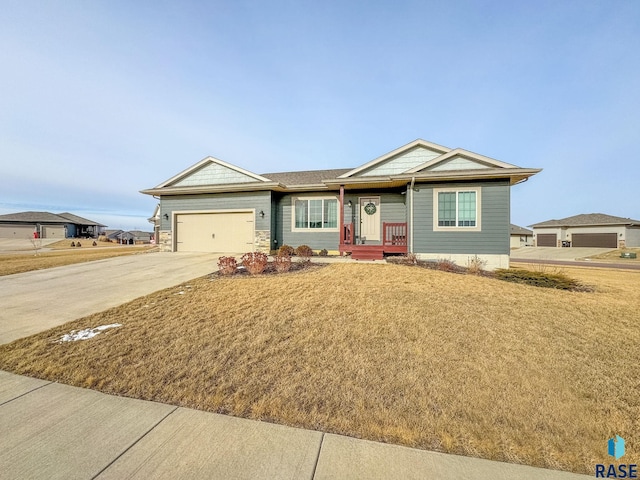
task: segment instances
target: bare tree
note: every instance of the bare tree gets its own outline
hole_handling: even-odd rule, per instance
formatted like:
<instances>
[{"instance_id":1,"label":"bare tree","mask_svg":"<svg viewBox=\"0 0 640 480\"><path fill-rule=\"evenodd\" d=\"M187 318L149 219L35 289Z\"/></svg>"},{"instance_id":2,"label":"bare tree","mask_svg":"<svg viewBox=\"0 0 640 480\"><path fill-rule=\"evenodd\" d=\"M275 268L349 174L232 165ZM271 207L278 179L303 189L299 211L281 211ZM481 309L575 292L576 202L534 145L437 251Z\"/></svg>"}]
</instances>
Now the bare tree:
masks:
<instances>
[{"instance_id":1,"label":"bare tree","mask_svg":"<svg viewBox=\"0 0 640 480\"><path fill-rule=\"evenodd\" d=\"M34 256L38 256L39 255L39 251L42 247L42 239L39 237L35 238L30 238L30 241L34 250Z\"/></svg>"}]
</instances>

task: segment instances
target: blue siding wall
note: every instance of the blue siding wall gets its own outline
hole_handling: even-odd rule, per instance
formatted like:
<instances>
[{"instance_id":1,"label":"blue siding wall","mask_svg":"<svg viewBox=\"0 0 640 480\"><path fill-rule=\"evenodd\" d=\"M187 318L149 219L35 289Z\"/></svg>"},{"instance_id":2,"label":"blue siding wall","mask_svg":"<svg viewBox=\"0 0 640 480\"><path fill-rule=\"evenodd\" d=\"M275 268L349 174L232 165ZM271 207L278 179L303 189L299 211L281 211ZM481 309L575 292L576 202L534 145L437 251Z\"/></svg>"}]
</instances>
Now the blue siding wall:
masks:
<instances>
[{"instance_id":1,"label":"blue siding wall","mask_svg":"<svg viewBox=\"0 0 640 480\"><path fill-rule=\"evenodd\" d=\"M330 250L337 250L339 245L339 232L324 232L320 231L308 232L292 232L292 198L298 196L305 196L301 195L285 195L279 198L276 203L277 218L275 232L278 246L285 244L295 247L304 244L315 250L325 249ZM344 193L344 223L355 222L357 235L359 231L359 197L368 196L379 196L381 200L381 222L407 222L406 196L399 193L375 192ZM326 192L317 196L334 195L339 199L339 193ZM352 203L352 208L348 204L350 199ZM371 244L382 242L369 242Z\"/></svg>"},{"instance_id":2,"label":"blue siding wall","mask_svg":"<svg viewBox=\"0 0 640 480\"><path fill-rule=\"evenodd\" d=\"M509 233L510 217L510 186L507 180L492 182L453 184L415 184L417 191L413 192L414 203L413 220L414 227L413 238L413 252L418 253L484 254L510 254L510 237ZM434 188L449 187L456 188L465 187L482 187L481 208L481 231L475 232L456 231L452 232L441 232L433 230L434 219L433 212Z\"/></svg>"},{"instance_id":3,"label":"blue siding wall","mask_svg":"<svg viewBox=\"0 0 640 480\"><path fill-rule=\"evenodd\" d=\"M271 226L271 191L265 191L263 192L223 193L219 194L189 195L181 195L161 197L160 208L161 230L171 230L171 220L173 212L188 211L200 211L234 209L255 209L256 212L255 225L256 230L270 230ZM264 219L257 214L261 211L265 213ZM168 219L163 218L166 213L168 215Z\"/></svg>"},{"instance_id":4,"label":"blue siding wall","mask_svg":"<svg viewBox=\"0 0 640 480\"><path fill-rule=\"evenodd\" d=\"M272 239L276 249L285 244L295 248L301 245L307 245L315 250L327 249L328 250L337 250L339 243L339 232L324 232L320 231L308 232L292 232L292 197L305 196L301 194L299 195L284 195L279 198L276 204L277 217L276 224L275 239L272 233ZM331 192L321 193L315 194L317 196L338 196ZM308 196L314 194L306 194Z\"/></svg>"}]
</instances>

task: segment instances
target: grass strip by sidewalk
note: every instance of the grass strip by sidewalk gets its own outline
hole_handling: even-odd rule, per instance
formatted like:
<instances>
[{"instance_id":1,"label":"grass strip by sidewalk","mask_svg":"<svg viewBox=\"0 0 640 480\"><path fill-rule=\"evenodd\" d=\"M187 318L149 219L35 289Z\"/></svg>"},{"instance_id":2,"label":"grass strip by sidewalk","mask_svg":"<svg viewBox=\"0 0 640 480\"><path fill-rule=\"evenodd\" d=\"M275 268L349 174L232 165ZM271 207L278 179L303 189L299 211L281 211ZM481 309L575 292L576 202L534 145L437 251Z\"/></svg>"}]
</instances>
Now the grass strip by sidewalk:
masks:
<instances>
[{"instance_id":1,"label":"grass strip by sidewalk","mask_svg":"<svg viewBox=\"0 0 640 480\"><path fill-rule=\"evenodd\" d=\"M334 264L327 267L280 275L200 278L0 348L0 369L116 394L432 450L592 474L595 463L607 461L605 443L614 433L630 439L640 431L640 372L640 313L640 272L570 268L569 274L597 288L594 292L567 292L507 283L499 280L395 265ZM85 341L56 343L66 332L116 323L122 324ZM630 441L627 454L633 459L640 451Z\"/></svg>"}]
</instances>

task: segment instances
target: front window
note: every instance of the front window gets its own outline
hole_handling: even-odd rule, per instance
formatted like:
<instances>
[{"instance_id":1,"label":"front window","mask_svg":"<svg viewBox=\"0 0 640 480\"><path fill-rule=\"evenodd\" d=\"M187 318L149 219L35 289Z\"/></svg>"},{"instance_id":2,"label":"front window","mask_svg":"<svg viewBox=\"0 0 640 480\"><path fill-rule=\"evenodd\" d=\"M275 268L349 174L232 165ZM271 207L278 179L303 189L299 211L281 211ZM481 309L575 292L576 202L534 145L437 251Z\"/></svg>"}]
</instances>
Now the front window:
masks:
<instances>
[{"instance_id":1,"label":"front window","mask_svg":"<svg viewBox=\"0 0 640 480\"><path fill-rule=\"evenodd\" d=\"M301 198L297 198L294 202L294 230L319 229L338 229L338 201L334 198L311 198L307 199Z\"/></svg>"},{"instance_id":2,"label":"front window","mask_svg":"<svg viewBox=\"0 0 640 480\"><path fill-rule=\"evenodd\" d=\"M464 229L470 229L479 230L480 225L479 218L479 189L476 188L467 190L458 190L436 189L434 201L436 205L434 212L437 217L437 222L434 226L435 230Z\"/></svg>"}]
</instances>

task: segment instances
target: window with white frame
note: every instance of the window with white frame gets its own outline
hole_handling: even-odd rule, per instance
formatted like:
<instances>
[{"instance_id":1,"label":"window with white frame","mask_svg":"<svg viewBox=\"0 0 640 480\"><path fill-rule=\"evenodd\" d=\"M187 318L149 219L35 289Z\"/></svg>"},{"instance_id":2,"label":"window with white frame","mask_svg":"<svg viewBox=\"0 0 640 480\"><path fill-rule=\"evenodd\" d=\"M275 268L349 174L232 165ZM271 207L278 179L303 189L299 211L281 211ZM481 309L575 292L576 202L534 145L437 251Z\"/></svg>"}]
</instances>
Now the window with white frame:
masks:
<instances>
[{"instance_id":1,"label":"window with white frame","mask_svg":"<svg viewBox=\"0 0 640 480\"><path fill-rule=\"evenodd\" d=\"M294 208L292 231L314 230L338 230L338 202L335 197L319 198L316 197L312 198L295 198L293 202L293 210Z\"/></svg>"},{"instance_id":2,"label":"window with white frame","mask_svg":"<svg viewBox=\"0 0 640 480\"><path fill-rule=\"evenodd\" d=\"M480 230L480 188L479 188L459 189L434 189L434 213L435 219L434 226L434 230L460 230L464 229L471 230Z\"/></svg>"}]
</instances>

